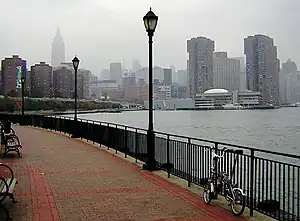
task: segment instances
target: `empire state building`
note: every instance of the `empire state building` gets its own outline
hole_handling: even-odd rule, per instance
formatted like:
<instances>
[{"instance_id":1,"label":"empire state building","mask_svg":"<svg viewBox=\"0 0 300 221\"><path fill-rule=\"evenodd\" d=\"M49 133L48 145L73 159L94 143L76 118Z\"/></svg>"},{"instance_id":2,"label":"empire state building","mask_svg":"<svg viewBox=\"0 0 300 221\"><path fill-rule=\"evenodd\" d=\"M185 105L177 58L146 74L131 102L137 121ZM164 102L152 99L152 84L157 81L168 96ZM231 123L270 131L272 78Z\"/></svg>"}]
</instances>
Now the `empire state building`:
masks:
<instances>
[{"instance_id":1,"label":"empire state building","mask_svg":"<svg viewBox=\"0 0 300 221\"><path fill-rule=\"evenodd\" d=\"M56 35L53 40L52 45L51 62L52 67L56 67L60 66L61 63L65 62L65 45L62 37L60 31L60 29L57 29L57 31Z\"/></svg>"}]
</instances>

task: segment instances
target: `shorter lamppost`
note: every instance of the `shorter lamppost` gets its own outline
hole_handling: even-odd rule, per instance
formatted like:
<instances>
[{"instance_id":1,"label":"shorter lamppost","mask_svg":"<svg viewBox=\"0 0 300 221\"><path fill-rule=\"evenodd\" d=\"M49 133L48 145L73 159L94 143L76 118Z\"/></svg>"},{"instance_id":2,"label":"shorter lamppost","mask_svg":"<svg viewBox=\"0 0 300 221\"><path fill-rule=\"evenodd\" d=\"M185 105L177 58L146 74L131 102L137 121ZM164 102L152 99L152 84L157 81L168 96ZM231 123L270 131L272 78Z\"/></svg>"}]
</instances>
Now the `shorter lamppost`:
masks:
<instances>
[{"instance_id":1,"label":"shorter lamppost","mask_svg":"<svg viewBox=\"0 0 300 221\"><path fill-rule=\"evenodd\" d=\"M77 74L79 63L79 59L75 56L72 61L75 73L75 77L74 94L74 125L73 129L74 131L72 137L72 138L76 138L78 137L77 134L77 128L78 130L77 125Z\"/></svg>"},{"instance_id":2,"label":"shorter lamppost","mask_svg":"<svg viewBox=\"0 0 300 221\"><path fill-rule=\"evenodd\" d=\"M26 100L24 98L25 94L24 96L25 90L25 78L22 74L21 81L21 85L22 93L21 91L22 95L21 93L22 99L22 117L24 117L25 108L25 104L24 100Z\"/></svg>"},{"instance_id":3,"label":"shorter lamppost","mask_svg":"<svg viewBox=\"0 0 300 221\"><path fill-rule=\"evenodd\" d=\"M144 164L144 169L151 170L155 170L157 169L156 165L155 154L155 137L153 125L153 64L152 55L153 57L152 50L153 38L156 27L157 26L158 18L150 8L150 10L143 18L144 23L149 39L149 109L148 114L149 112L149 117L147 135L147 160L145 166Z\"/></svg>"}]
</instances>

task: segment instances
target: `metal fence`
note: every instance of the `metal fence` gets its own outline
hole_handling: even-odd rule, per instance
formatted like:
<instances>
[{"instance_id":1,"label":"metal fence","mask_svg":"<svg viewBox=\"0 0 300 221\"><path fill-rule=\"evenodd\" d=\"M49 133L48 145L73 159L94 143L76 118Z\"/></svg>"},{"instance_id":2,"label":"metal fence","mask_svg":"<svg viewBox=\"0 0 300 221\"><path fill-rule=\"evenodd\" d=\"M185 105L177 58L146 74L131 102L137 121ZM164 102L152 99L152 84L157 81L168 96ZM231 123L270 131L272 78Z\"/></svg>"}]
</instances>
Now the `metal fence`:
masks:
<instances>
[{"instance_id":1,"label":"metal fence","mask_svg":"<svg viewBox=\"0 0 300 221\"><path fill-rule=\"evenodd\" d=\"M245 191L246 197L246 204L250 210L250 214L253 215L253 209L279 220L300 220L300 156L293 155L286 153L281 153L214 141L174 135L160 132L155 132L155 154L158 166L164 163L173 163L174 169L168 170L168 175L172 174L186 180L188 185L192 183L201 186L205 185L201 181L209 176L211 167L211 155L213 151L219 152L224 147L231 149L242 149L244 154L238 154L230 152L224 154L224 158L219 162L219 170L231 173L234 158L237 157L238 161L234 175L233 180L237 185ZM110 123L80 119L76 123L72 118L60 116L26 115L23 117L19 115L0 114L0 120L8 119L15 123L19 123L58 131L69 134L73 133L75 128L79 137L97 143L124 153L125 157L131 156L138 160L147 161L147 139L146 130L144 129Z\"/></svg>"}]
</instances>

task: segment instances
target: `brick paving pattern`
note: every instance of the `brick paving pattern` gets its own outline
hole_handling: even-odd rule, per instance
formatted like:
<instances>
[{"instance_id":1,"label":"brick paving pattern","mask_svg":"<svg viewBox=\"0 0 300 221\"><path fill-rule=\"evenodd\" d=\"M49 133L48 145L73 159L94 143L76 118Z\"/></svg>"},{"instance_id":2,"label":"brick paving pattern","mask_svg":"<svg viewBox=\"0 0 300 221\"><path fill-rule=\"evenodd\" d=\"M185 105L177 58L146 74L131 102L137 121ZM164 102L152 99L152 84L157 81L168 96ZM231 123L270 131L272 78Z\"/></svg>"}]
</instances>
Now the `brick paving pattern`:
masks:
<instances>
[{"instance_id":1,"label":"brick paving pattern","mask_svg":"<svg viewBox=\"0 0 300 221\"><path fill-rule=\"evenodd\" d=\"M98 148L63 135L35 128L14 126L14 128L21 141L23 158L6 158L0 160L12 167L19 182L16 188L16 198L19 202L13 205L9 199L5 203L15 221L63 221L106 220L110 221L119 220L135 220L139 221L154 220L159 221L200 220L204 221L215 220L244 220L240 217L235 217L229 212L221 208L205 205L201 199L187 190L170 183L166 180L147 171L142 171L135 165Z\"/></svg>"}]
</instances>

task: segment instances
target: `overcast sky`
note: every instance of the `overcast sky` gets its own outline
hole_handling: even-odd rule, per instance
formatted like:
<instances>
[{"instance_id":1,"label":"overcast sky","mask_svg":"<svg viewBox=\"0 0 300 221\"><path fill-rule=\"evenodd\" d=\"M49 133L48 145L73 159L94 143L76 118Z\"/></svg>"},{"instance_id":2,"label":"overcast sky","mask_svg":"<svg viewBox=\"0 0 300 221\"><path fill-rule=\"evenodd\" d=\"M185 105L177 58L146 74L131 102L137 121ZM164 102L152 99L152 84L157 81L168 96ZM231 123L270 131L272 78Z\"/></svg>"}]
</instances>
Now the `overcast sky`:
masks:
<instances>
[{"instance_id":1,"label":"overcast sky","mask_svg":"<svg viewBox=\"0 0 300 221\"><path fill-rule=\"evenodd\" d=\"M143 65L147 65L148 58L147 39L142 19L151 6L153 11L160 17L154 40L154 64L164 67L169 67L172 63L179 69L185 69L187 59L186 42L190 37L205 36L215 40L216 51L221 50L228 51L229 56L243 56L243 40L246 36L258 33L269 35L275 39L275 43L278 47L279 57L282 62L290 58L296 61L300 66L300 0L172 0L25 0L11 0L7 1L1 0L0 37L0 58L14 54L18 54L24 59L28 60L29 65L42 61L50 62L52 40L56 32L56 27L60 27L66 46L66 59L71 60L75 54L80 58L82 68L90 69L97 74L104 68L108 68L111 61L124 61L126 68L130 68L134 57L140 60Z\"/></svg>"}]
</instances>

